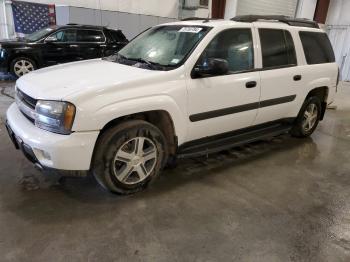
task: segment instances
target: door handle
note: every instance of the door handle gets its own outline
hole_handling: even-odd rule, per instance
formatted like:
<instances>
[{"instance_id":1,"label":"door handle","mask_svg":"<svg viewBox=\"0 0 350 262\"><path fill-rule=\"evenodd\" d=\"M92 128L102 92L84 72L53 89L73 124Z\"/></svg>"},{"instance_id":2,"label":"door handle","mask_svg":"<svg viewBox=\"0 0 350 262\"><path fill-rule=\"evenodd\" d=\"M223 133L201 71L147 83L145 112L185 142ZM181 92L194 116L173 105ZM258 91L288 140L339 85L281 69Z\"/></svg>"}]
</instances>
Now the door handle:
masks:
<instances>
[{"instance_id":1,"label":"door handle","mask_svg":"<svg viewBox=\"0 0 350 262\"><path fill-rule=\"evenodd\" d=\"M300 75L295 75L293 78L294 81L300 81L302 78L302 76Z\"/></svg>"},{"instance_id":2,"label":"door handle","mask_svg":"<svg viewBox=\"0 0 350 262\"><path fill-rule=\"evenodd\" d=\"M251 81L246 83L246 88L253 88L257 86L257 82L255 81Z\"/></svg>"}]
</instances>

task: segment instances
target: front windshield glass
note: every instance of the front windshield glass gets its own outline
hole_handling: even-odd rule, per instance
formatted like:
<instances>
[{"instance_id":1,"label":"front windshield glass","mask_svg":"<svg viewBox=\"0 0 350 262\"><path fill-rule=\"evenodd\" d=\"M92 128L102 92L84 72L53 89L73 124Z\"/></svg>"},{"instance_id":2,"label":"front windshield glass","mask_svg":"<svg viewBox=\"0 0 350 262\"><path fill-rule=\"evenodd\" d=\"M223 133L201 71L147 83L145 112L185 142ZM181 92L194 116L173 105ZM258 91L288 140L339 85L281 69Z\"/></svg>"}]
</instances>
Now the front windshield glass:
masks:
<instances>
[{"instance_id":1,"label":"front windshield glass","mask_svg":"<svg viewBox=\"0 0 350 262\"><path fill-rule=\"evenodd\" d=\"M50 27L46 28L45 28L35 32L26 36L25 37L26 40L31 41L36 41L40 39L54 30L54 28Z\"/></svg>"},{"instance_id":2,"label":"front windshield glass","mask_svg":"<svg viewBox=\"0 0 350 262\"><path fill-rule=\"evenodd\" d=\"M137 63L146 63L150 68L152 64L154 70L156 66L171 68L175 67L183 62L191 51L203 38L210 29L210 27L198 26L169 25L171 26L163 26L152 28L143 33L137 37L121 50L119 52L119 57L118 62L129 61L133 61ZM133 65L133 64L125 62L125 64Z\"/></svg>"}]
</instances>

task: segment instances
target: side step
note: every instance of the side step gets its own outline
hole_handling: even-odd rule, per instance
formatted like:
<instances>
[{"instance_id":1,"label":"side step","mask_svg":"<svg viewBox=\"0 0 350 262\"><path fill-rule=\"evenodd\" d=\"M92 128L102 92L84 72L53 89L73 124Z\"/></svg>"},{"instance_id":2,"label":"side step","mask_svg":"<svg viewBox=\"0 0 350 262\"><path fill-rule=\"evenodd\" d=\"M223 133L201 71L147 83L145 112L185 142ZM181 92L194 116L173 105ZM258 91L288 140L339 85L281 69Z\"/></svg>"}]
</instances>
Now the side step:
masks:
<instances>
[{"instance_id":1,"label":"side step","mask_svg":"<svg viewBox=\"0 0 350 262\"><path fill-rule=\"evenodd\" d=\"M183 158L196 157L205 155L229 149L238 146L260 140L271 137L277 136L289 132L293 125L287 124L276 123L268 126L263 126L252 128L248 128L232 132L227 133L219 136L209 137L189 142L180 147L177 156L179 158Z\"/></svg>"}]
</instances>

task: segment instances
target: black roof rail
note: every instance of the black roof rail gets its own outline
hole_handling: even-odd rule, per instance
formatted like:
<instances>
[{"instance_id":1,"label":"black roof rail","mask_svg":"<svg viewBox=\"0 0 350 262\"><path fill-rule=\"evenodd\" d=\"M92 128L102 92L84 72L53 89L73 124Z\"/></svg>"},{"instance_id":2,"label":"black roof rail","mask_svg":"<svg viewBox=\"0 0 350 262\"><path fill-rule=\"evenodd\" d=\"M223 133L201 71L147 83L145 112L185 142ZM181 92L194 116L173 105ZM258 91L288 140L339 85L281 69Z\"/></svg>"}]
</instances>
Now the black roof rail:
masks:
<instances>
[{"instance_id":1,"label":"black roof rail","mask_svg":"<svg viewBox=\"0 0 350 262\"><path fill-rule=\"evenodd\" d=\"M317 22L306 19L300 18L293 18L288 16L278 15L244 15L240 16L237 16L233 18L229 19L237 22L255 22L259 20L273 20L288 24L288 25L292 26L296 26L314 28L319 28L319 26Z\"/></svg>"},{"instance_id":2,"label":"black roof rail","mask_svg":"<svg viewBox=\"0 0 350 262\"><path fill-rule=\"evenodd\" d=\"M207 18L193 17L189 17L187 18L181 19L181 21L192 21L199 20L203 20L203 23L206 23L210 21L217 20L221 20L217 18Z\"/></svg>"},{"instance_id":3,"label":"black roof rail","mask_svg":"<svg viewBox=\"0 0 350 262\"><path fill-rule=\"evenodd\" d=\"M201 20L210 20L207 18L193 17L190 17L186 18L180 20L182 21L186 21Z\"/></svg>"}]
</instances>

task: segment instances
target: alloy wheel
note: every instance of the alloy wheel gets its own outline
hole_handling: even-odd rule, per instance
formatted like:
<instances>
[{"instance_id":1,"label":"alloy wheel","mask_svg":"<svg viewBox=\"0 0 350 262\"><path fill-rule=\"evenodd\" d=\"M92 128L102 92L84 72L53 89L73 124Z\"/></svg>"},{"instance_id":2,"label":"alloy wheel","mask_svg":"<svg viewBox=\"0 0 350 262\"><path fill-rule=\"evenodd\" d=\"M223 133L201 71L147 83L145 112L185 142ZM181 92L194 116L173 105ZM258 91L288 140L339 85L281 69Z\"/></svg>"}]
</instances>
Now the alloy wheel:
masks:
<instances>
[{"instance_id":1,"label":"alloy wheel","mask_svg":"<svg viewBox=\"0 0 350 262\"><path fill-rule=\"evenodd\" d=\"M30 61L23 59L22 60L18 60L14 65L14 73L19 77L24 75L32 71L34 71L34 66Z\"/></svg>"},{"instance_id":2,"label":"alloy wheel","mask_svg":"<svg viewBox=\"0 0 350 262\"><path fill-rule=\"evenodd\" d=\"M302 127L306 133L313 129L317 121L318 117L318 109L316 104L312 103L308 105L304 113L304 118L302 123Z\"/></svg>"},{"instance_id":3,"label":"alloy wheel","mask_svg":"<svg viewBox=\"0 0 350 262\"><path fill-rule=\"evenodd\" d=\"M153 171L156 165L157 161L157 154L158 156L157 148L154 142L148 138L144 137L136 137L125 142L118 150L115 156L113 164L113 169L115 177L122 183L130 185L136 184L146 179Z\"/></svg>"}]
</instances>

